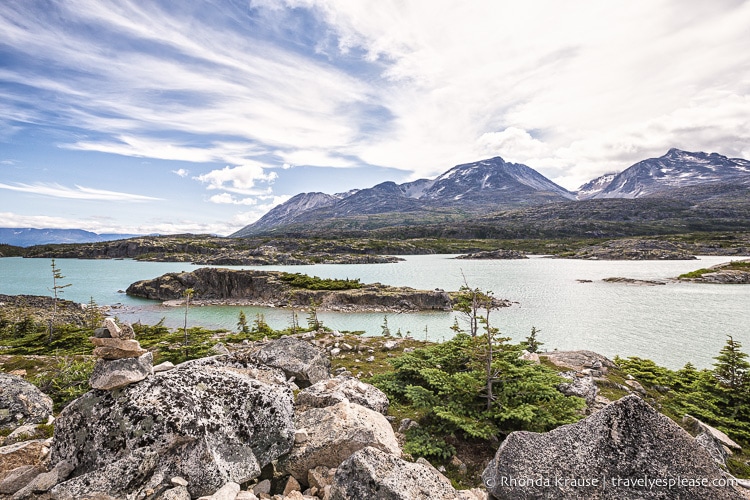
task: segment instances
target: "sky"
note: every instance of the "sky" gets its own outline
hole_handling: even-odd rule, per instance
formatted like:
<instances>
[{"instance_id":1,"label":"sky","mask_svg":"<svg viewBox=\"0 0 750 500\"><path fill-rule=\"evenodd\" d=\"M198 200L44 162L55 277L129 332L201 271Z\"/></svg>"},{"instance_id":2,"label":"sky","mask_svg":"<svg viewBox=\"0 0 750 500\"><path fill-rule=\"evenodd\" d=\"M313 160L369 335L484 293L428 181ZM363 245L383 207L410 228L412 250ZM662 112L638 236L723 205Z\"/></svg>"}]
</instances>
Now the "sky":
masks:
<instances>
[{"instance_id":1,"label":"sky","mask_svg":"<svg viewBox=\"0 0 750 500\"><path fill-rule=\"evenodd\" d=\"M403 182L436 176L454 166L496 156L530 166L571 191L600 174L623 170L637 161L665 154L671 147L750 159L750 1L734 0L399 0L148 0L3 0L0 4L0 227L79 228L101 233L164 234L188 232L227 235L260 218L267 210L301 192L336 193L388 181Z\"/></svg>"}]
</instances>

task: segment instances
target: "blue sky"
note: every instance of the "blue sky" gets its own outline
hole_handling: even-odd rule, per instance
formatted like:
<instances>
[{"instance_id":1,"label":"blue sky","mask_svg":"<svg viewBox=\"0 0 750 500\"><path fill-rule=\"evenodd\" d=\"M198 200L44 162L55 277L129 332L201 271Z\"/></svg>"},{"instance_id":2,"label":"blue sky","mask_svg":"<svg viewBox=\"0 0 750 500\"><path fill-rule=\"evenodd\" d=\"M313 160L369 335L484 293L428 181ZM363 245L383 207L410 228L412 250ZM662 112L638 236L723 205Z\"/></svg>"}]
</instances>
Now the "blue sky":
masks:
<instances>
[{"instance_id":1,"label":"blue sky","mask_svg":"<svg viewBox=\"0 0 750 500\"><path fill-rule=\"evenodd\" d=\"M339 192L392 180L399 182L437 175L457 164L495 156L527 164L570 190L604 172L621 170L639 160L664 154L671 147L750 159L750 2L729 0L511 1L206 0L202 1L6 0L0 3L0 227L81 228L97 232L153 233L200 232L228 234L259 218L267 210L301 191Z\"/></svg>"}]
</instances>

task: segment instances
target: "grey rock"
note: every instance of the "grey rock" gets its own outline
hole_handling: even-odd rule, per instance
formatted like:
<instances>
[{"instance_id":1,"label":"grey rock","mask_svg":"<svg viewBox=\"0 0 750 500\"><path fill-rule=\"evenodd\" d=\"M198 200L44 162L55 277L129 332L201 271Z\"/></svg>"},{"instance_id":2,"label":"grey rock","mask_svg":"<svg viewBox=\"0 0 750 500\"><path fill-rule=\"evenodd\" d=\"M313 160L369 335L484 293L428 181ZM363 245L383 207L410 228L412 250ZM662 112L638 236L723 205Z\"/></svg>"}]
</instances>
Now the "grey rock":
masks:
<instances>
[{"instance_id":1,"label":"grey rock","mask_svg":"<svg viewBox=\"0 0 750 500\"><path fill-rule=\"evenodd\" d=\"M105 390L112 390L124 387L130 384L142 381L153 374L153 357L152 353L148 352L136 358L128 358L109 360L101 359L97 360L90 379L91 388Z\"/></svg>"},{"instance_id":2,"label":"grey rock","mask_svg":"<svg viewBox=\"0 0 750 500\"><path fill-rule=\"evenodd\" d=\"M283 370L288 378L293 377L298 386L303 388L328 378L330 371L330 361L325 353L303 340L291 336L286 336L271 342L261 348L255 356L257 361L268 366Z\"/></svg>"},{"instance_id":3,"label":"grey rock","mask_svg":"<svg viewBox=\"0 0 750 500\"><path fill-rule=\"evenodd\" d=\"M153 367L153 372L154 374L171 370L171 369L176 368L174 364L168 361L163 362Z\"/></svg>"},{"instance_id":4,"label":"grey rock","mask_svg":"<svg viewBox=\"0 0 750 500\"><path fill-rule=\"evenodd\" d=\"M430 467L416 463L411 463L371 447L367 447L354 453L338 467L332 482L330 500L356 500L374 498L381 500L401 500L456 499L460 498L458 492L451 486L449 481Z\"/></svg>"},{"instance_id":5,"label":"grey rock","mask_svg":"<svg viewBox=\"0 0 750 500\"><path fill-rule=\"evenodd\" d=\"M191 497L186 487L178 485L163 492L158 498L160 500L191 500Z\"/></svg>"},{"instance_id":6,"label":"grey rock","mask_svg":"<svg viewBox=\"0 0 750 500\"><path fill-rule=\"evenodd\" d=\"M680 427L636 396L631 395L617 401L579 422L563 426L543 434L528 432L513 432L503 442L482 476L490 494L498 499L521 499L544 498L567 499L650 499L655 498L706 499L741 499L739 493L732 486L722 487L710 485L711 481L725 478L723 473L707 453ZM669 488L664 484L650 488L633 482L644 478L656 479L697 478L708 480L709 486L677 484ZM544 480L534 484L528 480L540 478ZM589 481L588 485L572 481ZM603 477L607 488L602 488Z\"/></svg>"},{"instance_id":7,"label":"grey rock","mask_svg":"<svg viewBox=\"0 0 750 500\"><path fill-rule=\"evenodd\" d=\"M104 327L101 327L94 330L94 336L98 338L112 338L110 333L108 329Z\"/></svg>"},{"instance_id":8,"label":"grey rock","mask_svg":"<svg viewBox=\"0 0 750 500\"><path fill-rule=\"evenodd\" d=\"M35 386L18 376L0 372L0 429L14 429L22 424L45 423L52 412L52 400Z\"/></svg>"},{"instance_id":9,"label":"grey rock","mask_svg":"<svg viewBox=\"0 0 750 500\"><path fill-rule=\"evenodd\" d=\"M244 483L258 476L262 468L291 449L294 437L292 393L285 387L268 385L224 367L202 366L198 363L186 362L169 371L115 391L91 391L68 405L57 419L51 458L53 463L69 459L75 466L74 477L100 469L143 449L153 449L159 454L155 470L166 478L180 476L188 481L192 497L211 494L227 482Z\"/></svg>"},{"instance_id":10,"label":"grey rock","mask_svg":"<svg viewBox=\"0 0 750 500\"><path fill-rule=\"evenodd\" d=\"M405 433L411 429L415 428L420 427L419 423L409 418L405 418L400 421L398 432L401 433Z\"/></svg>"},{"instance_id":11,"label":"grey rock","mask_svg":"<svg viewBox=\"0 0 750 500\"><path fill-rule=\"evenodd\" d=\"M230 352L226 346L221 342L216 343L211 349L212 354L223 355L230 354Z\"/></svg>"},{"instance_id":12,"label":"grey rock","mask_svg":"<svg viewBox=\"0 0 750 500\"><path fill-rule=\"evenodd\" d=\"M386 395L376 387L362 382L353 377L339 376L318 382L298 393L296 400L297 405L317 408L331 406L343 402L355 403L383 414L387 413L389 401Z\"/></svg>"},{"instance_id":13,"label":"grey rock","mask_svg":"<svg viewBox=\"0 0 750 500\"><path fill-rule=\"evenodd\" d=\"M682 421L683 423L692 433L699 434L704 432L709 434L723 445L732 450L741 451L741 446L724 433L721 431L709 425L690 415L684 414Z\"/></svg>"},{"instance_id":14,"label":"grey rock","mask_svg":"<svg viewBox=\"0 0 750 500\"><path fill-rule=\"evenodd\" d=\"M592 351L584 350L578 350L576 351L559 351L540 353L540 357L544 357L555 365L575 371L581 371L586 368L594 368L606 374L609 368L616 368L616 364L611 360L602 355Z\"/></svg>"},{"instance_id":15,"label":"grey rock","mask_svg":"<svg viewBox=\"0 0 750 500\"><path fill-rule=\"evenodd\" d=\"M712 435L706 432L703 432L695 437L695 442L706 450L707 453L713 458L715 462L721 466L726 466L726 459L729 454L719 441L715 439Z\"/></svg>"},{"instance_id":16,"label":"grey rock","mask_svg":"<svg viewBox=\"0 0 750 500\"><path fill-rule=\"evenodd\" d=\"M23 465L10 471L0 483L0 494L11 495L15 493L24 487L36 477L44 471L40 466L34 465Z\"/></svg>"},{"instance_id":17,"label":"grey rock","mask_svg":"<svg viewBox=\"0 0 750 500\"><path fill-rule=\"evenodd\" d=\"M269 479L265 479L257 483L253 488L253 493L256 495L260 495L264 493L266 494L270 494L271 488L271 483Z\"/></svg>"},{"instance_id":18,"label":"grey rock","mask_svg":"<svg viewBox=\"0 0 750 500\"><path fill-rule=\"evenodd\" d=\"M559 375L571 381L572 382L559 384L557 388L562 393L567 396L577 396L585 399L588 405L592 405L595 401L598 392L598 388L595 383L591 375L585 375L574 372L566 372Z\"/></svg>"},{"instance_id":19,"label":"grey rock","mask_svg":"<svg viewBox=\"0 0 750 500\"><path fill-rule=\"evenodd\" d=\"M295 415L295 426L307 429L309 439L305 442L294 446L291 452L279 461L277 470L291 474L302 484L307 486L307 472L317 466L334 468L356 451L368 446L375 447L393 455L400 456L401 451L390 424L382 414L356 404L348 403L340 403L333 406L322 408L313 408Z\"/></svg>"},{"instance_id":20,"label":"grey rock","mask_svg":"<svg viewBox=\"0 0 750 500\"><path fill-rule=\"evenodd\" d=\"M47 492L70 475L73 469L73 465L67 461L62 461L57 464L48 472L44 472L38 475L20 490L13 495L12 500L19 500L27 498L36 493L42 493Z\"/></svg>"},{"instance_id":21,"label":"grey rock","mask_svg":"<svg viewBox=\"0 0 750 500\"><path fill-rule=\"evenodd\" d=\"M158 453L151 448L141 448L123 458L96 469L63 482L52 488L52 493L57 500L73 500L96 494L103 494L120 498L124 498L138 492L155 470L159 459Z\"/></svg>"},{"instance_id":22,"label":"grey rock","mask_svg":"<svg viewBox=\"0 0 750 500\"><path fill-rule=\"evenodd\" d=\"M212 500L235 500L236 496L240 491L240 485L234 482L229 482L216 491L216 492L208 497Z\"/></svg>"},{"instance_id":23,"label":"grey rock","mask_svg":"<svg viewBox=\"0 0 750 500\"><path fill-rule=\"evenodd\" d=\"M179 486L186 486L188 485L188 481L183 478L179 476L174 476L176 477L172 477L170 481L172 485Z\"/></svg>"}]
</instances>

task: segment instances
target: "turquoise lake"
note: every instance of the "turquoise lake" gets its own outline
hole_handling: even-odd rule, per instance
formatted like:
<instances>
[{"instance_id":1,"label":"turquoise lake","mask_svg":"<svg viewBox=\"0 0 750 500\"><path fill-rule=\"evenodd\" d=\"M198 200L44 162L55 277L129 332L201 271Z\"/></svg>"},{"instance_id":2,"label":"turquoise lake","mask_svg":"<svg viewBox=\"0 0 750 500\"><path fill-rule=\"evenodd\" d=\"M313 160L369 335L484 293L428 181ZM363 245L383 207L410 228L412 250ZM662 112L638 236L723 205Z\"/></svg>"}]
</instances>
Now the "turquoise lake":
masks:
<instances>
[{"instance_id":1,"label":"turquoise lake","mask_svg":"<svg viewBox=\"0 0 750 500\"><path fill-rule=\"evenodd\" d=\"M495 295L518 303L494 313L494 324L516 342L527 336L533 326L540 330L539 336L548 350L588 349L607 355L647 357L670 368L678 368L689 361L699 367L709 367L729 333L743 343L746 353L750 347L750 285L714 285L670 282L662 287L602 282L607 276L654 280L667 280L685 272L727 261L728 257L708 257L687 261L589 261L535 257L525 260L477 261L453 259L451 255L405 256L406 261L392 264L282 266L221 266L233 268L276 270L305 273L325 278L357 278L366 283L373 282L424 289L458 290L463 281L462 272L471 286L493 291ZM131 282L155 277L168 272L195 270L198 266L182 263L154 263L129 260L89 260L55 259L70 286L64 290L63 298L85 303L92 297L101 305L118 305L111 312L124 321L154 323L163 318L168 326L182 326L185 309L166 307L157 302L129 297L122 292ZM0 294L51 295L52 277L49 259L0 258ZM292 319L290 310L269 308L203 306L189 309L189 323L206 327L235 329L240 308L250 320L260 313L273 328L287 327ZM438 341L451 337L454 314L450 312L387 314L390 331ZM323 313L319 316L330 328L380 334L384 313ZM305 323L305 311L299 311L299 321ZM592 280L585 284L576 280Z\"/></svg>"}]
</instances>

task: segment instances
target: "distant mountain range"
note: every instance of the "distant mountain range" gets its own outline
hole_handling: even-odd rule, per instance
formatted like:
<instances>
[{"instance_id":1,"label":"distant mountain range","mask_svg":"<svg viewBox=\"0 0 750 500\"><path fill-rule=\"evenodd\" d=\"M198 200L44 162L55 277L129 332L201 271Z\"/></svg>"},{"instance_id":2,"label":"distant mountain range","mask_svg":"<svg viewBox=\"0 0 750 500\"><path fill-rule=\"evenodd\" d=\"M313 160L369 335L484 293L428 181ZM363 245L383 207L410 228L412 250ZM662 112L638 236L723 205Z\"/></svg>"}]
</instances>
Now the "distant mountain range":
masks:
<instances>
[{"instance_id":1,"label":"distant mountain range","mask_svg":"<svg viewBox=\"0 0 750 500\"><path fill-rule=\"evenodd\" d=\"M614 216L630 217L622 214L624 205L582 203L586 201L614 199L668 198L710 200L713 211L724 195L731 204L750 194L750 160L731 159L716 153L688 152L671 148L664 156L638 162L622 172L606 174L581 186L577 192L569 192L526 165L510 163L499 157L456 166L434 179L424 179L402 184L385 182L370 188L332 195L321 193L301 193L271 210L259 220L234 233L231 237L245 237L264 234L302 234L329 229L355 231L400 226L451 224L488 218L496 219L499 212L514 211L519 216L537 217L535 207L564 204L564 211L577 213L576 219L587 218L586 207L618 207ZM639 205L630 204L628 210L637 213Z\"/></svg>"},{"instance_id":2,"label":"distant mountain range","mask_svg":"<svg viewBox=\"0 0 750 500\"><path fill-rule=\"evenodd\" d=\"M89 243L115 240L134 237L139 235L131 234L99 234L79 229L45 229L23 228L0 228L0 244L7 244L15 246L24 247L47 244L74 243Z\"/></svg>"}]
</instances>

